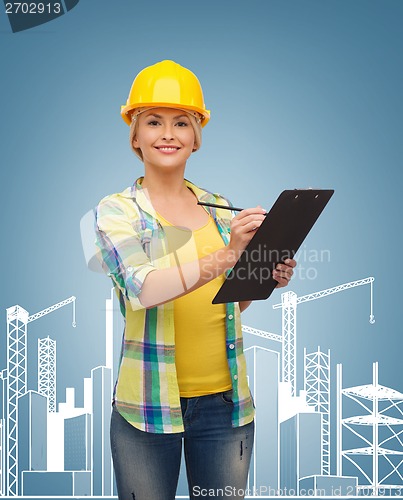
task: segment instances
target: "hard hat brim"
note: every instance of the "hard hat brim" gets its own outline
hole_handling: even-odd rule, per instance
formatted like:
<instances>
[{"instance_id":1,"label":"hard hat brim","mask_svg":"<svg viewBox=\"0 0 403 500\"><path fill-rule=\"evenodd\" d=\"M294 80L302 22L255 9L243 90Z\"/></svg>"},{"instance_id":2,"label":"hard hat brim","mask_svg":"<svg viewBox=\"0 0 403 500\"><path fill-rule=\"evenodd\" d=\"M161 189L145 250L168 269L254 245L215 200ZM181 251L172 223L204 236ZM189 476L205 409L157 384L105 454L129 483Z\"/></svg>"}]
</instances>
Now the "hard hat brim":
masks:
<instances>
[{"instance_id":1,"label":"hard hat brim","mask_svg":"<svg viewBox=\"0 0 403 500\"><path fill-rule=\"evenodd\" d=\"M201 126L203 127L207 124L210 119L210 111L206 110L202 110L196 107L184 105L183 104L165 103L151 102L153 103L141 103L141 105L133 105L133 104L121 106L121 115L124 121L130 126L132 119L132 110L140 108L156 108L160 107L186 110L193 111L199 114L201 119Z\"/></svg>"}]
</instances>

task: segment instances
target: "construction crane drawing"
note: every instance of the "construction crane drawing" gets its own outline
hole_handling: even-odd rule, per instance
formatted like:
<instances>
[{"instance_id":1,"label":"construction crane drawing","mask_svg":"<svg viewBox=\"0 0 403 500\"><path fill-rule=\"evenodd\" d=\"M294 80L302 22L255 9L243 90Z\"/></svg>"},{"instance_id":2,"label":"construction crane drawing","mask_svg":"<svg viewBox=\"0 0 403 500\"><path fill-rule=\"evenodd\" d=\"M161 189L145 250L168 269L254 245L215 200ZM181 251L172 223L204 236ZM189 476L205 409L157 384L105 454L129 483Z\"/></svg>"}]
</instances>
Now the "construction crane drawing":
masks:
<instances>
[{"instance_id":1,"label":"construction crane drawing","mask_svg":"<svg viewBox=\"0 0 403 500\"><path fill-rule=\"evenodd\" d=\"M76 327L75 314L75 303L76 297L72 296L67 299L30 316L27 311L18 305L7 308L7 369L6 373L7 383L7 413L6 417L7 439L7 451L6 455L7 467L7 484L6 488L8 495L13 496L18 495L18 398L27 392L26 336L28 323L40 318L68 304L73 303L73 317L72 326Z\"/></svg>"},{"instance_id":2,"label":"construction crane drawing","mask_svg":"<svg viewBox=\"0 0 403 500\"><path fill-rule=\"evenodd\" d=\"M281 295L281 303L273 305L273 309L282 308L282 335L271 333L256 329L243 325L242 330L247 333L271 340L280 342L282 346L282 351L281 378L283 382L287 382L291 388L291 395L296 397L296 313L297 305L303 303L318 299L343 291L360 286L370 284L370 309L369 322L374 325L375 321L373 310L373 287L374 277L369 277L363 279L339 285L334 287L298 297L296 293L291 291L286 292ZM329 393L325 394L316 392L315 394L308 395L309 403L316 407L316 411L323 413L322 428L322 449L323 453L322 460L322 474L330 474L330 415L329 413L330 401ZM312 366L311 360L309 365L311 374L317 372L321 371ZM325 386L330 387L330 374ZM324 355L320 354L316 359L322 359ZM326 412L320 411L326 408ZM318 385L318 380L314 384Z\"/></svg>"},{"instance_id":3,"label":"construction crane drawing","mask_svg":"<svg viewBox=\"0 0 403 500\"><path fill-rule=\"evenodd\" d=\"M290 382L292 393L294 397L296 393L296 364L295 360L296 354L296 313L297 305L310 301L318 299L359 286L370 284L371 289L370 296L370 311L369 322L372 324L376 322L373 314L373 287L374 277L369 277L364 279L343 284L324 290L298 297L296 293L289 291L281 295L282 302L278 304L273 305L273 309L282 308L282 370L283 382Z\"/></svg>"}]
</instances>

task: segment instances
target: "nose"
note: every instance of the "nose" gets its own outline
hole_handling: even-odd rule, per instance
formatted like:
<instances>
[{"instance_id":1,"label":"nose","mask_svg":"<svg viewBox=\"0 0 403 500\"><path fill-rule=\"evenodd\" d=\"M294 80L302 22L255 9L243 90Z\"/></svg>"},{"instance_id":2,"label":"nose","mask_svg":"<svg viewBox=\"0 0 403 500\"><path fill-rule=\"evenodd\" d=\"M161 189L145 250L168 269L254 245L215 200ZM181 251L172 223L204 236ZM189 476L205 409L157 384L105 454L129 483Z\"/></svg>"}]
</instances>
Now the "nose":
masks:
<instances>
[{"instance_id":1,"label":"nose","mask_svg":"<svg viewBox=\"0 0 403 500\"><path fill-rule=\"evenodd\" d=\"M172 140L175 138L174 133L174 129L172 125L168 123L164 125L162 132L162 139L168 141Z\"/></svg>"}]
</instances>

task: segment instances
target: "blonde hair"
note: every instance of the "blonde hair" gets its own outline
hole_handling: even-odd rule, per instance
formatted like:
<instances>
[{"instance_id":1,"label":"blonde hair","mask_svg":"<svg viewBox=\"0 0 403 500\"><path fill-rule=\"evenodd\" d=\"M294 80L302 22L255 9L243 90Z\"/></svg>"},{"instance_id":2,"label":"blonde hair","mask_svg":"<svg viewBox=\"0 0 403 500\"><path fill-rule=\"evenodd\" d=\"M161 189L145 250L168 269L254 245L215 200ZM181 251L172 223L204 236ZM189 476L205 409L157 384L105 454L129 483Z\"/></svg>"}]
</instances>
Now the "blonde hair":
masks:
<instances>
[{"instance_id":1,"label":"blonde hair","mask_svg":"<svg viewBox=\"0 0 403 500\"><path fill-rule=\"evenodd\" d=\"M138 125L138 116L142 113L153 108L142 108L133 110L130 127L129 138L130 147L140 160L143 161L141 149L133 146L133 142L136 136ZM199 118L197 113L185 110L181 110L186 112L189 117L192 126L194 131L195 137L195 146L193 150L194 153L201 147L202 141L202 132L201 119Z\"/></svg>"}]
</instances>

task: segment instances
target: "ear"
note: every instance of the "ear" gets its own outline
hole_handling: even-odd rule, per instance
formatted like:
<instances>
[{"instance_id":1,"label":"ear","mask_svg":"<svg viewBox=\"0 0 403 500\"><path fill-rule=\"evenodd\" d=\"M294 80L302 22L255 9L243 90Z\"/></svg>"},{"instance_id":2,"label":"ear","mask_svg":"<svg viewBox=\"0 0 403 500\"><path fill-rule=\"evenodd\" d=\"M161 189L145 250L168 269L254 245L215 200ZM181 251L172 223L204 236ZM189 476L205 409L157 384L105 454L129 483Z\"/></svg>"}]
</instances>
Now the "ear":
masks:
<instances>
[{"instance_id":1,"label":"ear","mask_svg":"<svg viewBox=\"0 0 403 500\"><path fill-rule=\"evenodd\" d=\"M139 148L138 141L136 137L134 137L132 141L132 143L133 147L138 148Z\"/></svg>"}]
</instances>

